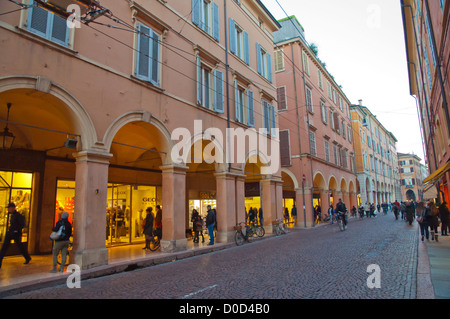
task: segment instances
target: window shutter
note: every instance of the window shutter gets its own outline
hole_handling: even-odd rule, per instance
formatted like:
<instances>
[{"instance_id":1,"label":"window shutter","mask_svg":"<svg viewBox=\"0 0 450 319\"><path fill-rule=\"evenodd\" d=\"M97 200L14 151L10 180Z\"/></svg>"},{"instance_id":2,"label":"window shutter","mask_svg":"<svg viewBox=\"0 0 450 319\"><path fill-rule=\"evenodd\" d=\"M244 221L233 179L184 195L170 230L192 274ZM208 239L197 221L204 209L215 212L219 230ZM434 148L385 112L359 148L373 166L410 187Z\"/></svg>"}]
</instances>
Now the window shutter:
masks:
<instances>
[{"instance_id":1,"label":"window shutter","mask_svg":"<svg viewBox=\"0 0 450 319\"><path fill-rule=\"evenodd\" d=\"M214 72L214 76L215 86L214 84L215 92L215 111L220 113L224 113L224 89L223 72L216 70Z\"/></svg>"},{"instance_id":2,"label":"window shutter","mask_svg":"<svg viewBox=\"0 0 450 319\"><path fill-rule=\"evenodd\" d=\"M219 8L217 4L213 2L212 3L213 24L213 36L215 39L215 40L219 42L220 40L220 33L219 14Z\"/></svg>"},{"instance_id":3,"label":"window shutter","mask_svg":"<svg viewBox=\"0 0 450 319\"><path fill-rule=\"evenodd\" d=\"M269 119L270 119L269 109L269 105L267 101L263 101L263 123L266 135L267 134L269 133L270 125Z\"/></svg>"},{"instance_id":4,"label":"window shutter","mask_svg":"<svg viewBox=\"0 0 450 319\"><path fill-rule=\"evenodd\" d=\"M200 106L202 99L202 77L201 60L199 55L197 55L196 58L197 79L197 104L199 104Z\"/></svg>"},{"instance_id":5,"label":"window shutter","mask_svg":"<svg viewBox=\"0 0 450 319\"><path fill-rule=\"evenodd\" d=\"M247 92L248 112L248 125L253 127L255 126L254 111L254 95L253 91L248 90Z\"/></svg>"},{"instance_id":6,"label":"window shutter","mask_svg":"<svg viewBox=\"0 0 450 319\"><path fill-rule=\"evenodd\" d=\"M262 60L261 47L257 42L256 46L257 50L257 70L260 75L262 75Z\"/></svg>"},{"instance_id":7,"label":"window shutter","mask_svg":"<svg viewBox=\"0 0 450 319\"><path fill-rule=\"evenodd\" d=\"M286 96L286 87L285 86L277 88L277 92L278 108L279 112L281 110L285 110L287 109Z\"/></svg>"},{"instance_id":8,"label":"window shutter","mask_svg":"<svg viewBox=\"0 0 450 319\"><path fill-rule=\"evenodd\" d=\"M249 37L248 33L244 31L243 33L244 41L244 60L247 65L251 64L250 63L249 43Z\"/></svg>"},{"instance_id":9,"label":"window shutter","mask_svg":"<svg viewBox=\"0 0 450 319\"><path fill-rule=\"evenodd\" d=\"M31 21L29 21L29 28L34 31L42 35L42 36L46 36L48 19L48 12L40 7L35 6L37 7L30 8L29 19L31 19Z\"/></svg>"},{"instance_id":10,"label":"window shutter","mask_svg":"<svg viewBox=\"0 0 450 319\"><path fill-rule=\"evenodd\" d=\"M291 166L291 155L290 151L289 134L289 130L282 130L284 131L280 131L280 150L281 166Z\"/></svg>"},{"instance_id":11,"label":"window shutter","mask_svg":"<svg viewBox=\"0 0 450 319\"><path fill-rule=\"evenodd\" d=\"M241 116L240 107L239 92L238 83L237 85L237 80L234 80L235 94L235 116L237 121L241 122L241 119L242 121L240 114Z\"/></svg>"},{"instance_id":12,"label":"window shutter","mask_svg":"<svg viewBox=\"0 0 450 319\"><path fill-rule=\"evenodd\" d=\"M268 52L266 55L267 61L267 70L268 68L267 78L271 83L273 82L272 75L272 63L271 56Z\"/></svg>"},{"instance_id":13,"label":"window shutter","mask_svg":"<svg viewBox=\"0 0 450 319\"><path fill-rule=\"evenodd\" d=\"M151 59L150 64L151 62L151 77L150 81L155 85L158 86L159 84L159 46L160 38L158 34L152 31L152 40L151 51L152 49Z\"/></svg>"},{"instance_id":14,"label":"window shutter","mask_svg":"<svg viewBox=\"0 0 450 319\"><path fill-rule=\"evenodd\" d=\"M277 129L276 128L276 124L275 109L273 105L270 105L270 116L271 120L270 127L271 130L270 133L272 136L276 136L276 131L271 129Z\"/></svg>"},{"instance_id":15,"label":"window shutter","mask_svg":"<svg viewBox=\"0 0 450 319\"><path fill-rule=\"evenodd\" d=\"M229 18L229 23L230 41L230 52L234 54L236 54L236 29L234 20L231 18Z\"/></svg>"},{"instance_id":16,"label":"window shutter","mask_svg":"<svg viewBox=\"0 0 450 319\"><path fill-rule=\"evenodd\" d=\"M192 0L192 19L194 24L198 26L202 25L201 24L201 8L202 10L201 1L203 0Z\"/></svg>"},{"instance_id":17,"label":"window shutter","mask_svg":"<svg viewBox=\"0 0 450 319\"><path fill-rule=\"evenodd\" d=\"M144 26L145 25L140 25L139 28L140 33L138 37L138 55L137 72L137 76L147 80L149 76L149 61L150 51L149 53L150 45L149 47L150 41L149 37L150 35L150 29Z\"/></svg>"},{"instance_id":18,"label":"window shutter","mask_svg":"<svg viewBox=\"0 0 450 319\"><path fill-rule=\"evenodd\" d=\"M68 42L68 34L67 21L64 19L58 16L54 15L52 15L53 23L51 33L52 31L51 38L52 40L58 42L65 44Z\"/></svg>"}]
</instances>

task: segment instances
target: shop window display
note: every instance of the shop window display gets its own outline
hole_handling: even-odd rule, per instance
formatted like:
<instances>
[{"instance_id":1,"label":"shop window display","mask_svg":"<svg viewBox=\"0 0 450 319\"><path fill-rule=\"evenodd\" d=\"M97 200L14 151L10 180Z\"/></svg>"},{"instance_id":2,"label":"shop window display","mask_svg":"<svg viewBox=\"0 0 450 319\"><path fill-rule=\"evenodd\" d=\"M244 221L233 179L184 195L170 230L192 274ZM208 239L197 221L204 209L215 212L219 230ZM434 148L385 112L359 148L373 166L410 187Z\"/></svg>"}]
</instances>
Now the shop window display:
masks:
<instances>
[{"instance_id":1,"label":"shop window display","mask_svg":"<svg viewBox=\"0 0 450 319\"><path fill-rule=\"evenodd\" d=\"M134 243L143 242L145 238L142 227L142 223L145 218L147 207L153 207L154 213L156 205L161 205L161 187L157 186L153 186L112 184L108 184L106 223L106 244L109 246Z\"/></svg>"},{"instance_id":2,"label":"shop window display","mask_svg":"<svg viewBox=\"0 0 450 319\"><path fill-rule=\"evenodd\" d=\"M9 216L6 208L9 202L14 202L16 205L16 210L25 217L25 228L23 229L22 242L27 242L28 240L30 213L32 190L33 173L28 173L16 172L0 171L0 242L3 242L9 219L8 221Z\"/></svg>"}]
</instances>

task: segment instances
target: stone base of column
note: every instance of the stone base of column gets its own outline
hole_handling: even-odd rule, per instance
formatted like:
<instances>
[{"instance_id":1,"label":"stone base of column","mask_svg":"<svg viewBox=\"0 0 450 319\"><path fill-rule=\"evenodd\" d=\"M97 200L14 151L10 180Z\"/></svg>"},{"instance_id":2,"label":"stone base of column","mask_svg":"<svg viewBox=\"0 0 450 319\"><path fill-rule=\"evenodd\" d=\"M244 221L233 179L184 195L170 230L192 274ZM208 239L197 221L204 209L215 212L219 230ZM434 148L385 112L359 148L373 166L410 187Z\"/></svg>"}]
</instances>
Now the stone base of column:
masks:
<instances>
[{"instance_id":1,"label":"stone base of column","mask_svg":"<svg viewBox=\"0 0 450 319\"><path fill-rule=\"evenodd\" d=\"M187 250L187 240L185 237L184 239L172 240L166 240L162 239L161 242L161 251L163 252L170 253L183 251Z\"/></svg>"},{"instance_id":2,"label":"stone base of column","mask_svg":"<svg viewBox=\"0 0 450 319\"><path fill-rule=\"evenodd\" d=\"M215 242L220 243L227 243L234 242L235 240L235 231L231 231L229 232L217 232L216 235Z\"/></svg>"},{"instance_id":3,"label":"stone base of column","mask_svg":"<svg viewBox=\"0 0 450 319\"><path fill-rule=\"evenodd\" d=\"M100 248L98 249L85 250L79 251L75 251L74 261L71 257L70 262L74 263L80 266L81 270L85 270L100 266L107 265L108 263L108 248Z\"/></svg>"}]
</instances>

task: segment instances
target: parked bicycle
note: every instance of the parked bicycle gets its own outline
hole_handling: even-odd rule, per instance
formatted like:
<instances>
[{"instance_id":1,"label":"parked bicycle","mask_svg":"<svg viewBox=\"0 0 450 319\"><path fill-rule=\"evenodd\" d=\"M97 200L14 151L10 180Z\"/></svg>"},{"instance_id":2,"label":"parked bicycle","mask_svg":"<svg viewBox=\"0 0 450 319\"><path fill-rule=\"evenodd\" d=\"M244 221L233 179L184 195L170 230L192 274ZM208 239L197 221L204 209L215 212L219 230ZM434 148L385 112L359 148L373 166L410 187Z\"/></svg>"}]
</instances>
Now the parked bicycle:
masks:
<instances>
[{"instance_id":1,"label":"parked bicycle","mask_svg":"<svg viewBox=\"0 0 450 319\"><path fill-rule=\"evenodd\" d=\"M160 248L160 239L156 232L158 231L154 230L153 231L153 240L150 241L149 246L148 248L152 251L155 251Z\"/></svg>"},{"instance_id":2,"label":"parked bicycle","mask_svg":"<svg viewBox=\"0 0 450 319\"><path fill-rule=\"evenodd\" d=\"M243 222L241 222L234 227L235 231L235 241L237 246L243 245L244 241L250 242L250 238L258 236L254 229L251 225L247 225ZM245 228L245 233L244 231Z\"/></svg>"},{"instance_id":3,"label":"parked bicycle","mask_svg":"<svg viewBox=\"0 0 450 319\"><path fill-rule=\"evenodd\" d=\"M265 230L262 225L258 224L254 223L256 222L251 222L250 225L252 229L254 235L255 233L257 237L263 237L265 234Z\"/></svg>"},{"instance_id":4,"label":"parked bicycle","mask_svg":"<svg viewBox=\"0 0 450 319\"><path fill-rule=\"evenodd\" d=\"M274 229L275 232L277 236L281 235L282 234L286 234L288 233L288 229L286 223L280 218L281 219L276 219L276 220L272 222Z\"/></svg>"}]
</instances>

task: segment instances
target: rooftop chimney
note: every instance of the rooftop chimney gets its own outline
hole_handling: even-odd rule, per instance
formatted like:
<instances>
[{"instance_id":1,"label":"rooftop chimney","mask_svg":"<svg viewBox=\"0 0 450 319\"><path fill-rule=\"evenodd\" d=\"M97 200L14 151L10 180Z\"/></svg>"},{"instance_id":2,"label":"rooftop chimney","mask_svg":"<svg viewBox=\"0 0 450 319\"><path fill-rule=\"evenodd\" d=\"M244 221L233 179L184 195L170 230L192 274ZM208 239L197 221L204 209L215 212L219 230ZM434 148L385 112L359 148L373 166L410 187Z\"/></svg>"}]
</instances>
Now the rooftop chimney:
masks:
<instances>
[{"instance_id":1,"label":"rooftop chimney","mask_svg":"<svg viewBox=\"0 0 450 319\"><path fill-rule=\"evenodd\" d=\"M361 99L359 100L357 101L359 101L359 105L362 106L363 106L362 102L364 101Z\"/></svg>"}]
</instances>

